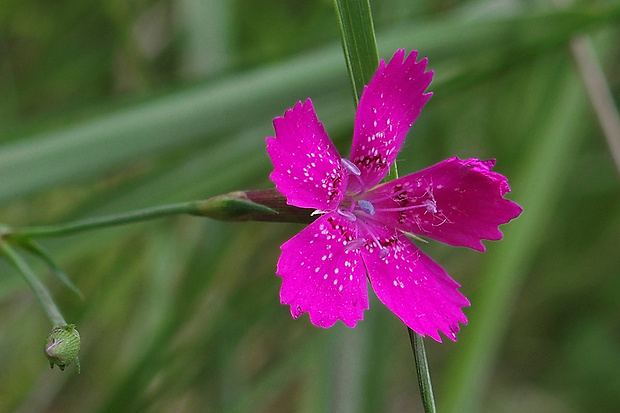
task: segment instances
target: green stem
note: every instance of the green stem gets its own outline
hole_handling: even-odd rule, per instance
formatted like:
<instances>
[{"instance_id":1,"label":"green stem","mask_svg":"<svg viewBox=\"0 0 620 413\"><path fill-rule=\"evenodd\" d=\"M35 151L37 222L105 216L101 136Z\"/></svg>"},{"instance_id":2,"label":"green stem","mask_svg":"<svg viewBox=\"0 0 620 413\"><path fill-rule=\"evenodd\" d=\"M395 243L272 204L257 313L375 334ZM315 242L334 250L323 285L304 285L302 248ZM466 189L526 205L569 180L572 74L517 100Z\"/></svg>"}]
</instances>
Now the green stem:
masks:
<instances>
[{"instance_id":1,"label":"green stem","mask_svg":"<svg viewBox=\"0 0 620 413\"><path fill-rule=\"evenodd\" d=\"M101 217L88 218L67 223L55 225L18 228L13 228L0 227L0 239L20 242L26 247L31 249L35 247L30 240L34 238L67 236L84 231L139 222L168 216L184 214L207 217L224 221L257 221L311 223L315 218L312 214L313 210L291 206L286 203L286 198L275 189L266 189L250 191L237 191L203 200L171 204L153 207Z\"/></svg>"},{"instance_id":2,"label":"green stem","mask_svg":"<svg viewBox=\"0 0 620 413\"><path fill-rule=\"evenodd\" d=\"M67 325L62 315L53 300L49 292L21 256L18 255L8 243L0 239L0 249L7 259L23 276L32 289L41 305L44 309L48 317L54 326L61 325Z\"/></svg>"},{"instance_id":3,"label":"green stem","mask_svg":"<svg viewBox=\"0 0 620 413\"><path fill-rule=\"evenodd\" d=\"M139 210L116 214L102 217L88 218L64 224L45 226L27 227L19 229L15 229L7 230L4 237L8 239L13 238L29 238L56 237L70 235L89 230L119 225L137 222L173 215L195 213L197 209L196 201L152 207Z\"/></svg>"},{"instance_id":4,"label":"green stem","mask_svg":"<svg viewBox=\"0 0 620 413\"><path fill-rule=\"evenodd\" d=\"M415 360L419 387L425 413L436 413L436 409L429 369L424 342L423 337L412 330L408 328L409 335Z\"/></svg>"},{"instance_id":5,"label":"green stem","mask_svg":"<svg viewBox=\"0 0 620 413\"><path fill-rule=\"evenodd\" d=\"M334 0L336 10L340 27L344 53L353 89L356 106L358 105L365 85L369 83L377 68L379 63L378 53L369 0ZM423 337L408 328L415 360L419 385L424 407L426 413L436 412L435 404ZM395 161L387 179L397 179L398 173Z\"/></svg>"}]
</instances>

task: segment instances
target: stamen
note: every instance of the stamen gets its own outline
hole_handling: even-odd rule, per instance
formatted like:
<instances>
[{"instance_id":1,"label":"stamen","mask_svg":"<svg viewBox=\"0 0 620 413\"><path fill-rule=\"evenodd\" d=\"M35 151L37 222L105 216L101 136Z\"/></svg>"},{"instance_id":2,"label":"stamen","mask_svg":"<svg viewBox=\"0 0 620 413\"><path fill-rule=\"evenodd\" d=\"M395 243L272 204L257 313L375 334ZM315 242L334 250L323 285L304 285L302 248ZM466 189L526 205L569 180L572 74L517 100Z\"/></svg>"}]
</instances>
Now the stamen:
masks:
<instances>
[{"instance_id":1,"label":"stamen","mask_svg":"<svg viewBox=\"0 0 620 413\"><path fill-rule=\"evenodd\" d=\"M433 213L437 213L438 210L437 209L436 202L432 199L427 199L429 200L425 200L422 205L426 207L427 211Z\"/></svg>"},{"instance_id":2,"label":"stamen","mask_svg":"<svg viewBox=\"0 0 620 413\"><path fill-rule=\"evenodd\" d=\"M370 236L376 245L379 250L379 255L381 259L385 259L389 254L389 249L383 246L380 242L376 235L372 232L368 225L366 225L362 219L360 219L359 224Z\"/></svg>"},{"instance_id":3,"label":"stamen","mask_svg":"<svg viewBox=\"0 0 620 413\"><path fill-rule=\"evenodd\" d=\"M384 193L382 196L373 195L373 202L377 203L382 202L387 200L391 200L396 202L397 200L396 198L400 197L403 194L405 194L411 189L407 188L403 188L396 191L388 193Z\"/></svg>"},{"instance_id":4,"label":"stamen","mask_svg":"<svg viewBox=\"0 0 620 413\"><path fill-rule=\"evenodd\" d=\"M348 172L356 176L360 176L361 172L357 166L352 162L348 159L344 158L341 158L341 163L345 168Z\"/></svg>"},{"instance_id":5,"label":"stamen","mask_svg":"<svg viewBox=\"0 0 620 413\"><path fill-rule=\"evenodd\" d=\"M428 209L428 205L426 205L426 200L424 204L418 205L413 205L405 207L385 208L378 208L374 210L377 212L398 212L415 209L421 208L425 208Z\"/></svg>"},{"instance_id":6,"label":"stamen","mask_svg":"<svg viewBox=\"0 0 620 413\"><path fill-rule=\"evenodd\" d=\"M354 250L358 249L363 246L366 242L366 239L362 238L358 238L352 240L345 245L345 251Z\"/></svg>"},{"instance_id":7,"label":"stamen","mask_svg":"<svg viewBox=\"0 0 620 413\"><path fill-rule=\"evenodd\" d=\"M341 209L337 209L338 213L344 217L348 220L352 222L356 221L357 218L355 214L349 211L345 211Z\"/></svg>"},{"instance_id":8,"label":"stamen","mask_svg":"<svg viewBox=\"0 0 620 413\"><path fill-rule=\"evenodd\" d=\"M364 200L360 200L359 199L358 204L363 211L370 215L374 215L375 214L375 210L373 205L371 202Z\"/></svg>"},{"instance_id":9,"label":"stamen","mask_svg":"<svg viewBox=\"0 0 620 413\"><path fill-rule=\"evenodd\" d=\"M355 195L364 193L366 190L365 184L362 179L361 176L358 175L354 175L357 180L358 186L359 187L354 189L351 193Z\"/></svg>"},{"instance_id":10,"label":"stamen","mask_svg":"<svg viewBox=\"0 0 620 413\"><path fill-rule=\"evenodd\" d=\"M366 188L364 183L361 177L361 172L359 168L351 161L345 158L341 158L341 163L346 171L347 171L349 175L353 175L356 178L358 186L357 188L349 186L354 189L349 194L360 194L365 192Z\"/></svg>"}]
</instances>

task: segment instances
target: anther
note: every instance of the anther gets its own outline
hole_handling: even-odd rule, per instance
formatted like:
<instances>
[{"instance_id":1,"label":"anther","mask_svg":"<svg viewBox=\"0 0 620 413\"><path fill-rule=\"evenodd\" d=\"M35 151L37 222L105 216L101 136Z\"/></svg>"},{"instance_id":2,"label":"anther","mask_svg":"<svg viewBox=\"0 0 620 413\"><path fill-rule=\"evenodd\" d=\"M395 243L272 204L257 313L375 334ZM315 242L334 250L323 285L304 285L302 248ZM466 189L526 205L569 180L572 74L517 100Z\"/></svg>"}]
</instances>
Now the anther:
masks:
<instances>
[{"instance_id":1,"label":"anther","mask_svg":"<svg viewBox=\"0 0 620 413\"><path fill-rule=\"evenodd\" d=\"M348 220L352 222L356 221L357 218L355 214L349 211L345 211L341 209L339 209L337 210L340 215L344 217Z\"/></svg>"},{"instance_id":2,"label":"anther","mask_svg":"<svg viewBox=\"0 0 620 413\"><path fill-rule=\"evenodd\" d=\"M379 256L381 259L385 259L389 254L389 249L387 248L382 247L379 252Z\"/></svg>"},{"instance_id":3,"label":"anther","mask_svg":"<svg viewBox=\"0 0 620 413\"><path fill-rule=\"evenodd\" d=\"M367 241L363 238L358 238L352 240L346 244L345 249L346 251L360 249L366 242Z\"/></svg>"},{"instance_id":4,"label":"anther","mask_svg":"<svg viewBox=\"0 0 620 413\"><path fill-rule=\"evenodd\" d=\"M423 202L423 204L426 208L428 212L435 213L437 213L437 208L436 203L434 200L428 199Z\"/></svg>"},{"instance_id":5,"label":"anther","mask_svg":"<svg viewBox=\"0 0 620 413\"><path fill-rule=\"evenodd\" d=\"M375 210L373 205L371 202L364 200L359 200L357 203L362 210L366 213L370 215L374 215L375 214Z\"/></svg>"},{"instance_id":6,"label":"anther","mask_svg":"<svg viewBox=\"0 0 620 413\"><path fill-rule=\"evenodd\" d=\"M361 171L359 169L354 163L349 160L345 158L341 158L341 163L348 172L356 176L360 176L361 175Z\"/></svg>"}]
</instances>

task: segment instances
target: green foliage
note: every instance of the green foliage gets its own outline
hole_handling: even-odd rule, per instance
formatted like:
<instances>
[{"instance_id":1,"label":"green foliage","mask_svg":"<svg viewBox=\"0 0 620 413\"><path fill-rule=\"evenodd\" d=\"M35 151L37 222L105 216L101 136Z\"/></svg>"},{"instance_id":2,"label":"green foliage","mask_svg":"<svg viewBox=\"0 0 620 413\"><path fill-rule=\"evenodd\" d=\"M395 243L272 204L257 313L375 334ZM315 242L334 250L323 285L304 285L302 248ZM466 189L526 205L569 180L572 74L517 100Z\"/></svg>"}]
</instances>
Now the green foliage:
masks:
<instances>
[{"instance_id":1,"label":"green foliage","mask_svg":"<svg viewBox=\"0 0 620 413\"><path fill-rule=\"evenodd\" d=\"M357 1L335 0L334 2L340 28L344 55L350 75L355 103L359 103L365 85L369 83L379 64L372 14L369 1Z\"/></svg>"},{"instance_id":2,"label":"green foliage","mask_svg":"<svg viewBox=\"0 0 620 413\"><path fill-rule=\"evenodd\" d=\"M416 124L399 159L399 173L406 174L451 156L497 158L497 170L509 177L513 191L509 197L524 206L523 216L502 228L505 240L489 244L486 254L429 243L422 246L459 282L472 304L457 343L426 344L439 411L558 412L618 411L618 343L620 196L618 176L569 55L567 42L581 32L591 35L616 99L619 89L618 2L583 2L562 12L540 2L377 0L372 2L380 57L389 58L396 48L417 49L437 75L430 88L435 93ZM298 101L311 96L322 121L343 154L349 149L353 118L351 91L332 3L326 0L295 2L282 1L166 0L80 2L21 0L0 3L0 222L12 226L43 225L163 204L208 198L225 192L271 187L264 138L272 133L271 120ZM280 281L274 274L280 244L300 228L294 224L219 223L196 217L182 217L40 241L44 257L51 257L84 295L83 301L52 274L38 255L24 257L51 290L67 321L78 325L82 340L80 376L50 370L41 349L41 338L50 328L29 287L12 267L0 261L0 412L17 412L321 411L360 412L416 410L418 401L411 350L403 324L374 300L364 320L352 331L341 325L328 330L314 328L305 316L294 322L278 297Z\"/></svg>"}]
</instances>

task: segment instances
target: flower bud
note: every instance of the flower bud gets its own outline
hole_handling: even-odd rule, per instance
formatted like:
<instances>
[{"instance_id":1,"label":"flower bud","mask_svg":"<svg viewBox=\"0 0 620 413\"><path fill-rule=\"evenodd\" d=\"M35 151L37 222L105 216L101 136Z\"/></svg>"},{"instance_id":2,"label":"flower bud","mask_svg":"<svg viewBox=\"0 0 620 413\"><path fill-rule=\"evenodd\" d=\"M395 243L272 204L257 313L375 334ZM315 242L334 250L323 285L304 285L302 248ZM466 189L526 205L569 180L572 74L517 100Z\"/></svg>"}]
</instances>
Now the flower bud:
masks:
<instances>
[{"instance_id":1,"label":"flower bud","mask_svg":"<svg viewBox=\"0 0 620 413\"><path fill-rule=\"evenodd\" d=\"M45 352L47 357L50 362L51 369L56 365L63 371L66 366L75 361L79 372L79 363L77 357L80 347L80 336L74 323L67 325L60 325L53 328L48 336L45 348Z\"/></svg>"},{"instance_id":2,"label":"flower bud","mask_svg":"<svg viewBox=\"0 0 620 413\"><path fill-rule=\"evenodd\" d=\"M250 191L237 191L196 202L192 214L225 221L259 221L309 223L317 219L311 215L313 209L299 208L288 204L286 199L276 188Z\"/></svg>"}]
</instances>

